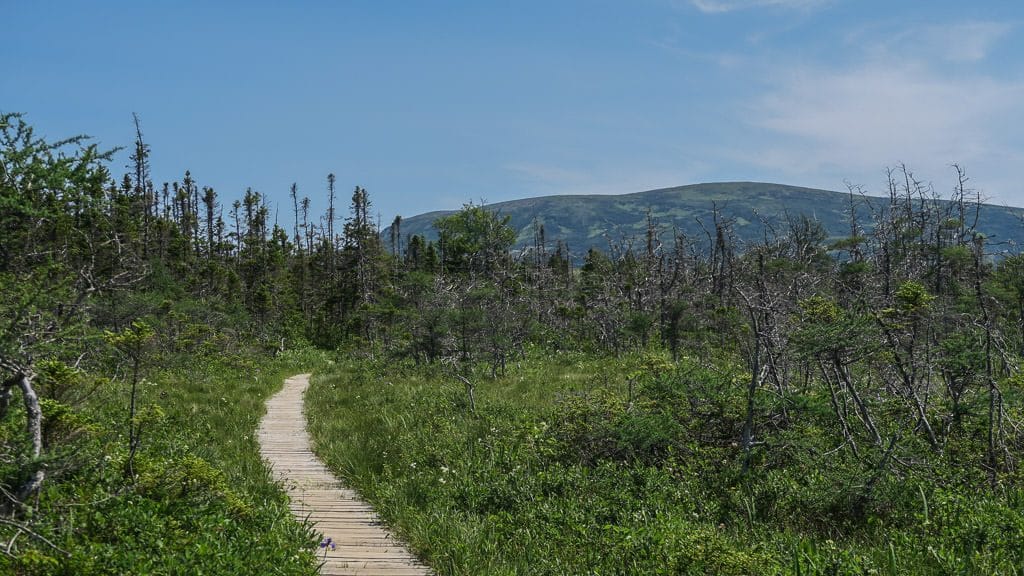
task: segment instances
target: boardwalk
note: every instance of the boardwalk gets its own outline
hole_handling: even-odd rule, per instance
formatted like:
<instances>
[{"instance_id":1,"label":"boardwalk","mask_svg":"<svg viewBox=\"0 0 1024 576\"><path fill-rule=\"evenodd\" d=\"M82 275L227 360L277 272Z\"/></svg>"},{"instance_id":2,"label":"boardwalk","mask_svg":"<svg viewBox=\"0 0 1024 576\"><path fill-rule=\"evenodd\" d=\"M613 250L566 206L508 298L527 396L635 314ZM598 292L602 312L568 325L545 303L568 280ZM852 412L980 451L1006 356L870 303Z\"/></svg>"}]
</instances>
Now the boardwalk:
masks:
<instances>
[{"instance_id":1,"label":"boardwalk","mask_svg":"<svg viewBox=\"0 0 1024 576\"><path fill-rule=\"evenodd\" d=\"M308 386L309 374L303 374L287 379L282 390L268 401L266 414L261 422L258 434L262 456L272 467L275 479L283 483L291 500L291 508L294 515L301 519L309 518L324 538L330 538L336 548L318 549L318 554L325 562L321 569L322 575L414 576L430 574L429 570L420 563L397 541L387 533L370 506L360 500L354 492L343 487L340 483L312 452L303 414L303 394Z\"/></svg>"}]
</instances>

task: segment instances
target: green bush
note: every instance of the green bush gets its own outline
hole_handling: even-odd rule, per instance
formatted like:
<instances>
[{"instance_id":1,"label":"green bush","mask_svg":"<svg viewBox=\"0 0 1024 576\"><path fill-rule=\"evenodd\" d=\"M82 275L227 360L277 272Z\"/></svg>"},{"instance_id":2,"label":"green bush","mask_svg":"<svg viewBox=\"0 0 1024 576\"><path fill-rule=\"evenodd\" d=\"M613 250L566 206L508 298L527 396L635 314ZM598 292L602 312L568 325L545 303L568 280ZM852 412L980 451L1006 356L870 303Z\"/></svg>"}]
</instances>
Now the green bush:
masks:
<instances>
[{"instance_id":1,"label":"green bush","mask_svg":"<svg viewBox=\"0 0 1024 576\"><path fill-rule=\"evenodd\" d=\"M1024 561L1019 545L1024 503L1019 489L1000 494L959 489L958 467L937 461L924 443L904 441L900 458L931 458L935 467L918 470L890 462L879 469L885 449L862 441L858 456L845 448L827 400L811 390L790 397L791 420L760 426L750 469L744 474L741 438L744 376L733 364L686 359L667 367L642 357L602 358L567 353L547 359L527 358L504 378L475 378L476 412L470 411L463 384L436 366L417 368L401 363L342 359L326 374L316 376L306 399L318 454L378 509L441 574L895 574L1014 573ZM948 471L945 479L935 477L936 470Z\"/></svg>"},{"instance_id":2,"label":"green bush","mask_svg":"<svg viewBox=\"0 0 1024 576\"><path fill-rule=\"evenodd\" d=\"M128 449L125 435L126 401L123 388L107 382L77 408L43 398L48 475L36 505L14 520L37 536L12 537L16 526L0 526L3 542L14 542L10 555L0 555L0 572L18 574L155 574L316 574L315 533L292 518L284 493L273 483L259 456L255 432L266 398L279 388L285 376L320 365L324 359L317 353L293 352L261 365L242 356L202 362L172 356L140 385L136 423L141 433L141 444L135 460L134 477L124 477ZM2 446L12 446L11 435L22 433L23 415L16 412L0 423ZM26 470L24 460L0 464L0 478L6 487L16 485ZM48 374L66 374L58 369Z\"/></svg>"}]
</instances>

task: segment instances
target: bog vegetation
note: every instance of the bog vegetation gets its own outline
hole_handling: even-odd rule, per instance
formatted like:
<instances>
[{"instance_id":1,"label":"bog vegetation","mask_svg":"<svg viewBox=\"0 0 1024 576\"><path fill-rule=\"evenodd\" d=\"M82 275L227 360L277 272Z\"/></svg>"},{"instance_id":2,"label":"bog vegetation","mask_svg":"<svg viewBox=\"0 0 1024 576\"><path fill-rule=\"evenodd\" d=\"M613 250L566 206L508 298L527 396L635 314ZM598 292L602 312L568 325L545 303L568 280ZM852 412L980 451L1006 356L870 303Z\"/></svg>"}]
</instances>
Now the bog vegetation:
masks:
<instances>
[{"instance_id":1,"label":"bog vegetation","mask_svg":"<svg viewBox=\"0 0 1024 576\"><path fill-rule=\"evenodd\" d=\"M316 535L294 520L259 460L253 435L263 402L288 371L318 371L307 404L320 456L372 501L440 574L877 574L1018 573L1024 570L1024 487L1020 472L1024 338L1024 256L1001 257L978 217L981 199L957 167L946 203L905 169L891 170L885 202L866 205L851 192L848 234L830 238L816 220L795 214L755 242L738 240L731 219L715 211L699 237L665 229L652 217L641 238L608 238L607 250L590 249L578 268L564 243L549 241L539 218L532 247L516 252L507 219L473 203L436 221L437 241L403 236L399 217L381 238L366 190L356 187L343 211L333 174L326 179L327 213L318 217L293 185L288 222L272 221L265 197L252 189L228 205L186 172L181 181L154 187L141 131L134 148L132 173L113 181L106 155L82 138L46 143L18 115L0 117L0 568L17 574L176 573L201 565L205 573L314 574Z\"/></svg>"}]
</instances>

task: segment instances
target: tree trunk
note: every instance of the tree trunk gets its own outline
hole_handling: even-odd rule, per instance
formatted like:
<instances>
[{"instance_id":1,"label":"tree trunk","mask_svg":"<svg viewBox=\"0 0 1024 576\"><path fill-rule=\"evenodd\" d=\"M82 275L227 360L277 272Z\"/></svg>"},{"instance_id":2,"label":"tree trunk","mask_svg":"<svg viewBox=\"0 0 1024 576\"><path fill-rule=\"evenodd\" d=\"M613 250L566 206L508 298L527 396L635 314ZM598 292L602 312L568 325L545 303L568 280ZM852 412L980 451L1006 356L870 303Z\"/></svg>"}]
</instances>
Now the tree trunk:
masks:
<instances>
[{"instance_id":1,"label":"tree trunk","mask_svg":"<svg viewBox=\"0 0 1024 576\"><path fill-rule=\"evenodd\" d=\"M23 373L18 380L17 384L23 395L27 419L26 428L31 440L32 445L31 454L33 459L38 459L42 451L42 414L37 395L28 376ZM45 470L41 467L37 467L27 481L22 485L17 494L18 500L23 501L40 488L45 477Z\"/></svg>"},{"instance_id":2,"label":"tree trunk","mask_svg":"<svg viewBox=\"0 0 1024 576\"><path fill-rule=\"evenodd\" d=\"M42 414L37 394L32 385L32 379L28 372L5 362L4 368L13 369L15 375L7 380L0 384L0 418L6 416L12 395L12 388L17 387L21 390L26 412L26 428L31 444L30 454L33 459L38 459L42 452ZM15 493L16 502L22 502L39 489L45 478L45 471L42 467L38 467ZM5 503L4 508L10 505Z\"/></svg>"}]
</instances>

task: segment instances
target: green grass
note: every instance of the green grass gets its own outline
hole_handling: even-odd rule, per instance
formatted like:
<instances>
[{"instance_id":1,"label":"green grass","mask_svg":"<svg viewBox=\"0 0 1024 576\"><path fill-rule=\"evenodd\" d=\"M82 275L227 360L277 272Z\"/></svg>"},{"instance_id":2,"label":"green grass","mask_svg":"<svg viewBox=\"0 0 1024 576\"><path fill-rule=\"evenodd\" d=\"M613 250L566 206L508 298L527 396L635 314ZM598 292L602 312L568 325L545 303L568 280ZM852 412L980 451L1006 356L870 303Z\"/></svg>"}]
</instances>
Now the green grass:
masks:
<instances>
[{"instance_id":1,"label":"green grass","mask_svg":"<svg viewBox=\"0 0 1024 576\"><path fill-rule=\"evenodd\" d=\"M1024 537L1024 500L1016 482L1009 479L1001 495L961 488L966 479L953 472L941 481L928 472L887 475L868 491L863 485L870 469L846 452L832 453L836 445L825 398L812 393L797 399L802 415L791 427L765 432L766 447L756 451L752 474L741 474L742 452L736 444L743 417L742 372L724 365L710 366L688 359L674 367L660 357L596 358L571 354L523 361L501 379L474 378L476 412L471 414L465 386L438 368L345 359L314 379L306 404L318 454L372 503L440 574L1020 574L1024 556L1017 543ZM627 378L637 381L631 397Z\"/></svg>"},{"instance_id":2,"label":"green grass","mask_svg":"<svg viewBox=\"0 0 1024 576\"><path fill-rule=\"evenodd\" d=\"M673 573L682 568L721 573L749 573L763 554L757 550L737 550L730 535L717 533L717 524L699 521L700 514L709 514L671 471L624 462L605 461L592 465L582 465L576 455L566 451L552 432L567 402L592 395L617 394L624 400L629 392L621 377L629 363L571 355L554 362L526 362L506 378L479 381L475 391L476 413L471 415L464 385L437 372L396 369L379 372L365 366L346 364L330 374L315 378L308 400L311 425L321 456L378 507L442 574L570 574Z\"/></svg>"},{"instance_id":3,"label":"green grass","mask_svg":"<svg viewBox=\"0 0 1024 576\"><path fill-rule=\"evenodd\" d=\"M46 483L33 518L23 520L67 553L67 557L39 541L22 536L15 560L0 557L0 572L20 574L249 574L316 575L315 534L306 526L292 519L283 492L274 484L260 458L255 432L267 398L282 386L285 376L319 367L325 360L320 352L288 352L271 361L242 356L167 358L148 368L139 399L142 442L134 467L136 478L125 480L127 391L125 383L108 384L69 417L66 436L52 438L73 452L58 459L67 470Z\"/></svg>"}]
</instances>

